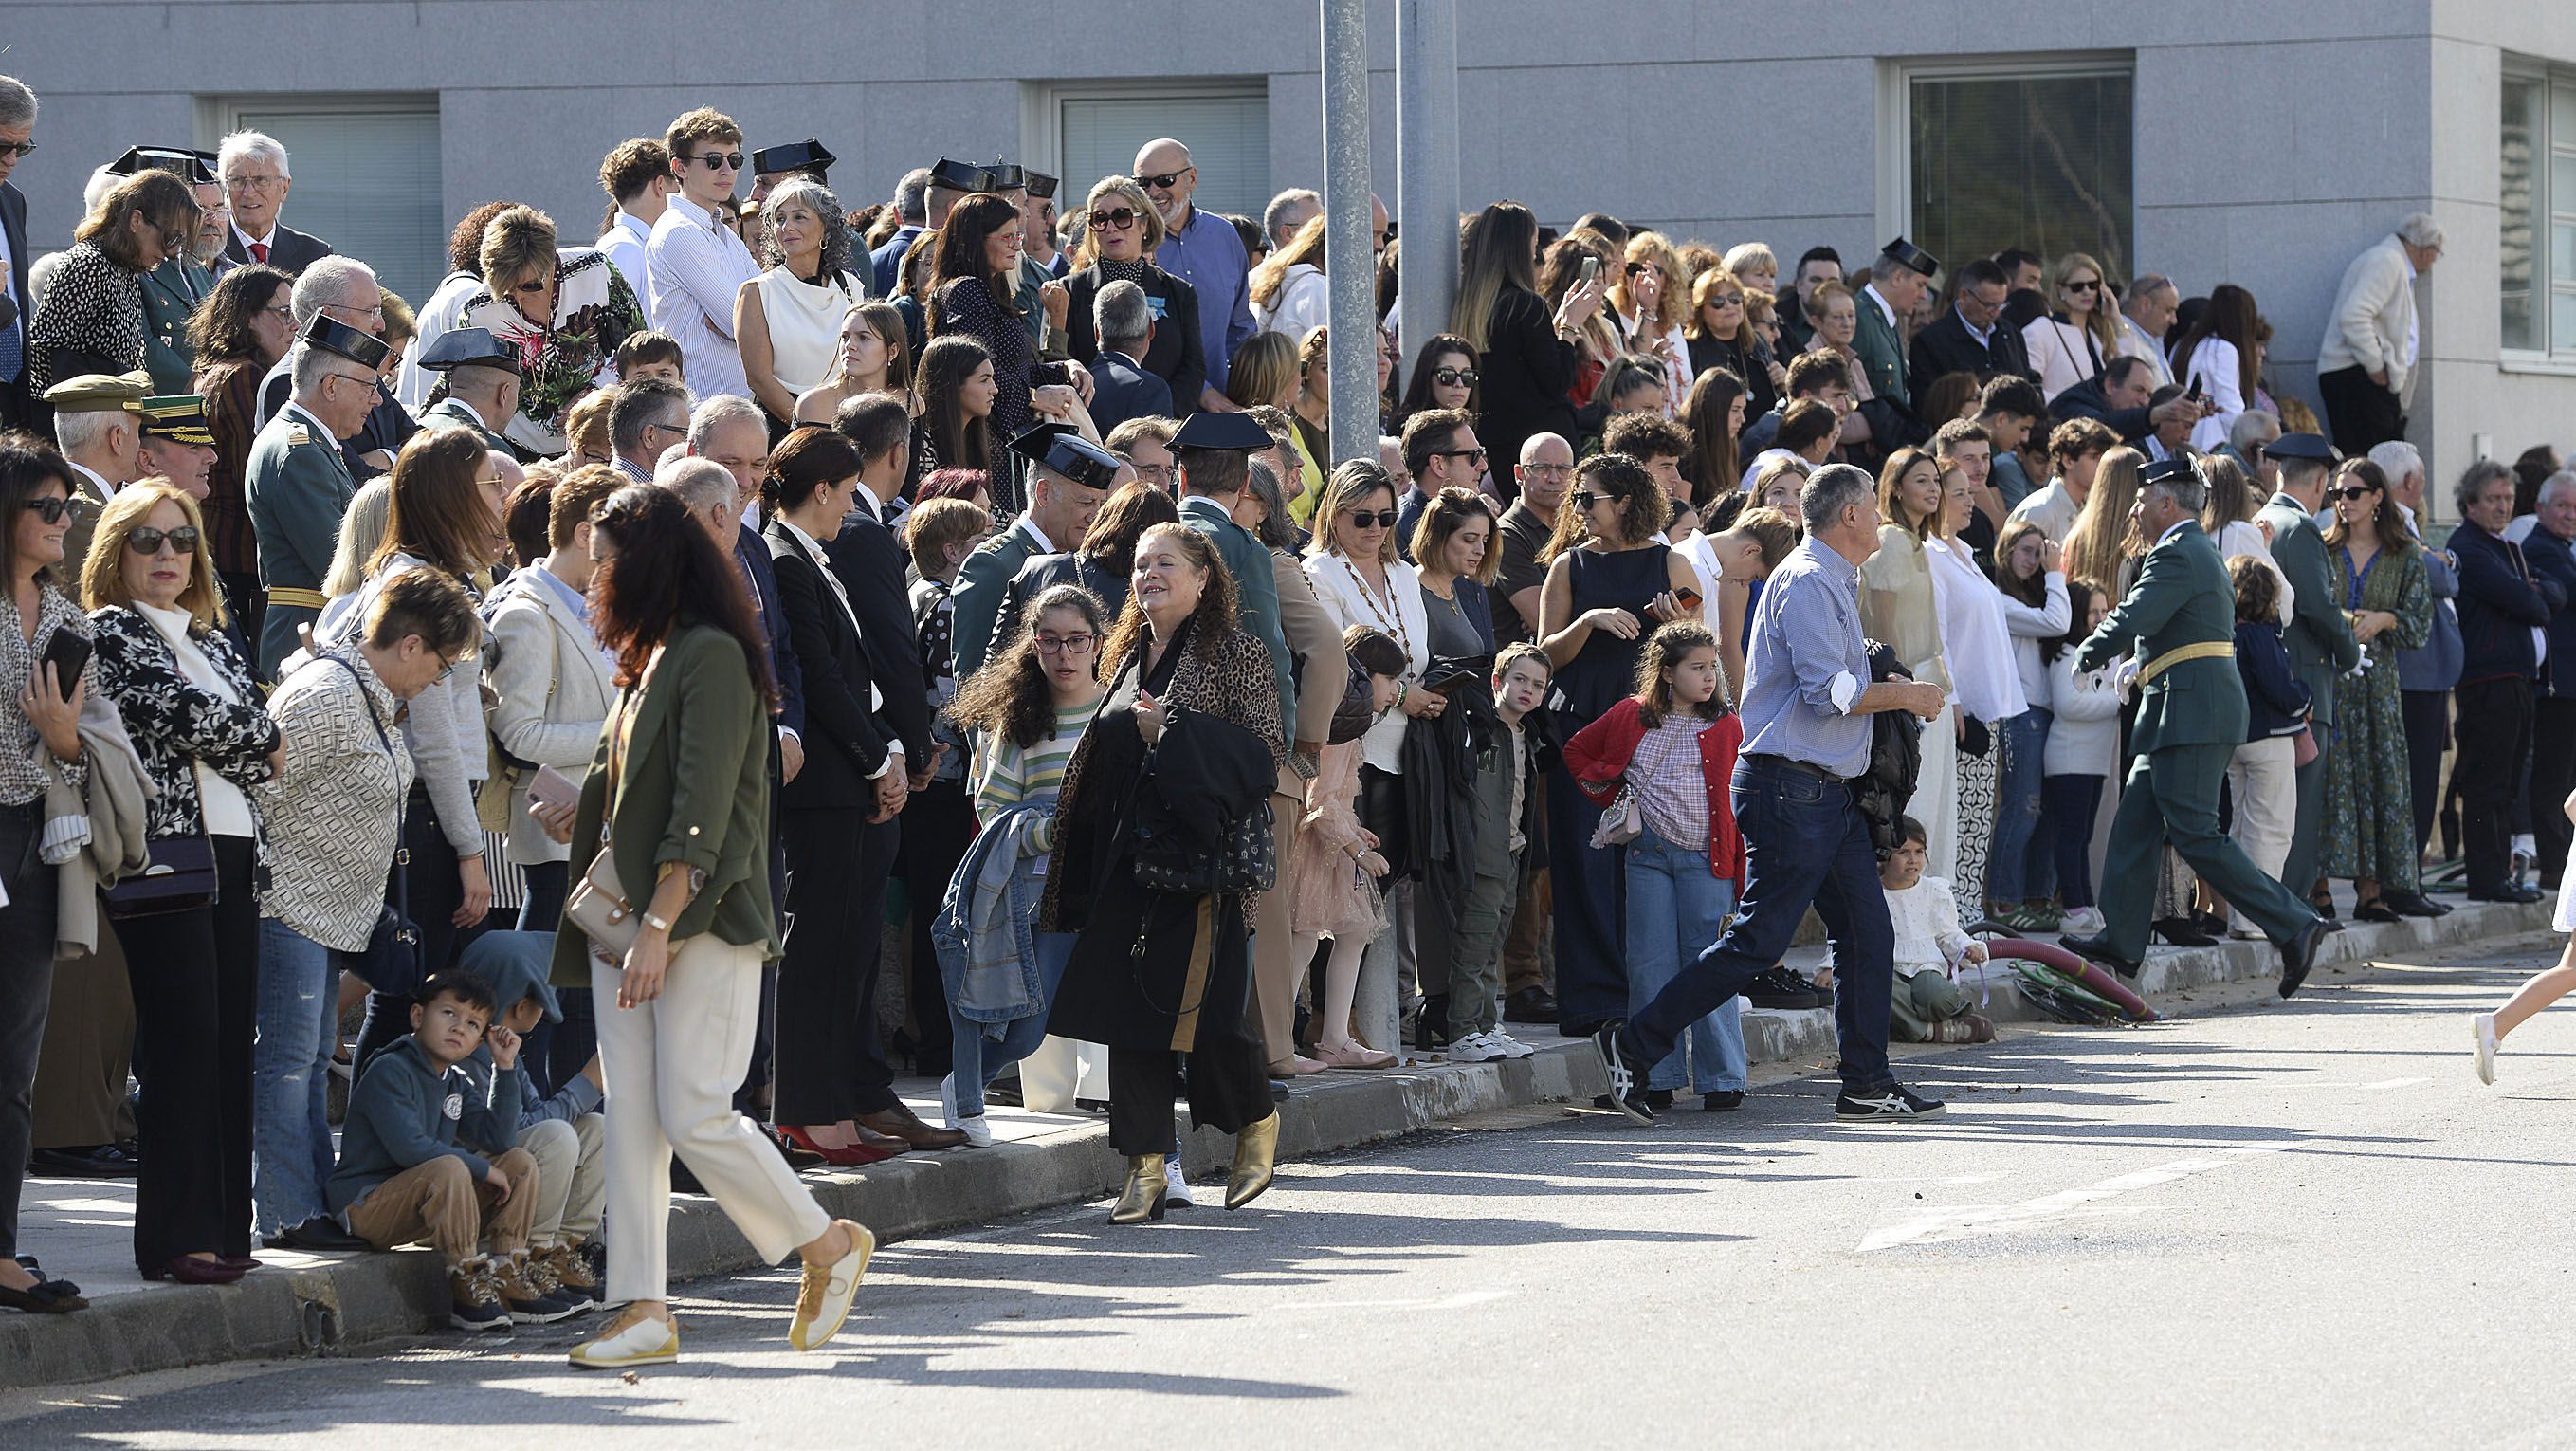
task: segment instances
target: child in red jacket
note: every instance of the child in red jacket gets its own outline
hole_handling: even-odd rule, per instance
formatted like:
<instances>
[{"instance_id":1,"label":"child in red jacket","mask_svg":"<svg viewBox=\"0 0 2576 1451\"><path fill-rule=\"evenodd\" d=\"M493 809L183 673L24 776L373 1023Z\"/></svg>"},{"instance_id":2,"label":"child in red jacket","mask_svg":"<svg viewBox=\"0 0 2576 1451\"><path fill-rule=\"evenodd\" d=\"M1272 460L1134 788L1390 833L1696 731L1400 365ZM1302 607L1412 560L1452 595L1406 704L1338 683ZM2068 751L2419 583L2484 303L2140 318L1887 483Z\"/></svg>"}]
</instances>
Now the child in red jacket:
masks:
<instances>
[{"instance_id":1,"label":"child in red jacket","mask_svg":"<svg viewBox=\"0 0 2576 1451\"><path fill-rule=\"evenodd\" d=\"M1640 654L1636 691L1577 734L1564 749L1565 762L1586 794L1605 806L1605 827L1625 814L1612 808L1623 791L1635 800L1638 830L1632 839L1602 848L1622 852L1625 866L1625 941L1629 1009L1637 1012L1718 937L1736 902L1743 871L1743 849L1731 808L1731 779L1743 731L1719 690L1718 644L1706 626L1681 620L1659 627ZM1738 999L1730 999L1693 1027L1685 1044L1651 1069L1645 1085L1650 1101L1663 1108L1688 1080L1711 1112L1739 1108L1748 1082Z\"/></svg>"}]
</instances>

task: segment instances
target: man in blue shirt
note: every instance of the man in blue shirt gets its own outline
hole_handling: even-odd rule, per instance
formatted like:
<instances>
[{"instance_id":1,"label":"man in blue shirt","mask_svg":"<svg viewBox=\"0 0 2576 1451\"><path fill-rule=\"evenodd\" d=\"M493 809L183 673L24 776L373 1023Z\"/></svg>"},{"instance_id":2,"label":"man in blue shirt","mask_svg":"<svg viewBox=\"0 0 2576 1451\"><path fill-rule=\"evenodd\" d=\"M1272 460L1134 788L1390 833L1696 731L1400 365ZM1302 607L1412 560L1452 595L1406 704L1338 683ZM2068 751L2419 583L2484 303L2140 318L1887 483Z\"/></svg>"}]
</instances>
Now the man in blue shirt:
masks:
<instances>
[{"instance_id":1,"label":"man in blue shirt","mask_svg":"<svg viewBox=\"0 0 2576 1451\"><path fill-rule=\"evenodd\" d=\"M1748 854L1740 908L1722 936L1630 1020L1606 1024L1592 1038L1608 1072L1613 1104L1642 1124L1655 1119L1644 1098L1645 1071L1671 1053L1683 1032L1780 961L1811 903L1826 920L1836 973L1836 1015L1843 1085L1835 1116L1845 1122L1905 1122L1940 1114L1946 1106L1897 1084L1887 1055L1894 940L1868 823L1853 788L1870 765L1874 713L1903 709L1926 721L1938 718L1947 695L1940 685L1897 679L1873 684L1858 609L1859 568L1878 548L1873 479L1855 466L1831 465L1816 471L1800 497L1808 536L1771 575L1759 601L1741 717L1745 738L1733 785L1733 805Z\"/></svg>"},{"instance_id":2,"label":"man in blue shirt","mask_svg":"<svg viewBox=\"0 0 2576 1451\"><path fill-rule=\"evenodd\" d=\"M1255 331L1248 298L1249 258L1231 222L1195 208L1192 201L1198 177L1187 147L1177 140L1164 138L1149 143L1136 154L1135 174L1165 221L1166 235L1153 256L1156 266L1189 283L1196 292L1206 375L1199 408L1227 412L1235 407L1224 395L1230 357Z\"/></svg>"}]
</instances>

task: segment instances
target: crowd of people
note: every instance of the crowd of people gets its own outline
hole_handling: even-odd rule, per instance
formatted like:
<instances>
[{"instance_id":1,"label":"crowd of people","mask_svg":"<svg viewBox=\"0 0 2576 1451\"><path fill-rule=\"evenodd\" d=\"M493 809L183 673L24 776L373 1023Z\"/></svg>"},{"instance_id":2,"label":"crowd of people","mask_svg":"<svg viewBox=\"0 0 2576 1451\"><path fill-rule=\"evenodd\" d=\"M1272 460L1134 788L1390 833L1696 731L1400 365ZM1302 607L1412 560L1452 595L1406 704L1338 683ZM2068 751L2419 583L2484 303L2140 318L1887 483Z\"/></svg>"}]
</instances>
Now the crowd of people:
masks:
<instances>
[{"instance_id":1,"label":"crowd of people","mask_svg":"<svg viewBox=\"0 0 2576 1451\"><path fill-rule=\"evenodd\" d=\"M730 117L697 108L602 160L603 234L585 246L529 205L495 199L456 223L446 277L417 304L385 291L364 261L285 225L292 158L256 131L207 152L140 145L98 168L68 248L36 259L8 173L35 149L36 96L1 76L0 557L11 583L0 673L0 1170L137 1176L136 1263L145 1275L229 1284L267 1247L324 1252L431 1243L468 1329L625 1306L573 1360L623 1367L675 1358L661 1230L674 1183L711 1194L764 1256L804 1260L793 1344L820 1345L846 1315L873 1240L819 1208L798 1172L990 1145L987 1104L1106 1114L1125 1224L1189 1203L1173 1108L1236 1139L1226 1208L1270 1185L1282 1100L1311 1075L1528 1057L1514 1026L1595 1036L1622 1112L1738 1108L1748 1085L1741 1006L1835 1010L1848 1122L1906 1121L1942 1107L1894 1083L1887 1042L1991 1037L1955 982L1986 919L2135 973L2148 937L2269 936L2294 988L2342 878L2366 920L2442 912L2420 875L2453 734L2470 896L2530 900L2561 866L2576 714L2543 663L2576 643L2576 473L2480 462L2457 485L2463 525L2437 550L2420 535L2427 469L2401 432L2419 338L2408 286L2443 246L2421 215L2352 264L2324 347L2327 431L2270 381L2267 323L2244 288L2114 275L2085 253L1942 260L1899 238L1848 275L1837 252L1672 239L1596 212L1559 231L1508 200L1464 218L1450 327L1413 351L1378 329L1378 432L1332 439L1320 198L1292 188L1254 219L1207 212L1187 145L1165 138L1077 194L1025 167L938 159L874 204L845 203L818 140L753 146ZM16 1252L16 1179L0 1187L0 1305L61 1313L83 1301ZM1782 965L1811 901L1834 950L1821 978ZM895 1094L895 1063L942 1081L937 1125ZM1399 248L1377 207L1378 307L1392 317Z\"/></svg>"}]
</instances>

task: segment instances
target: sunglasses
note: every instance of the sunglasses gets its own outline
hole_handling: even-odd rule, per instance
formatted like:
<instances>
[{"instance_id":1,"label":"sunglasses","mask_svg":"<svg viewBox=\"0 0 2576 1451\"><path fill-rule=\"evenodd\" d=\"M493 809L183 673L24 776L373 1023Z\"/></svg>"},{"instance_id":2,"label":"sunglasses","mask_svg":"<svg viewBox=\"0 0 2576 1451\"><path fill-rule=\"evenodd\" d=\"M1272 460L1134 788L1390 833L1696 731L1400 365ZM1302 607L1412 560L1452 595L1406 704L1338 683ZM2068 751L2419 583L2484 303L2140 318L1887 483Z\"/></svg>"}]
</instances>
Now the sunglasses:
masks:
<instances>
[{"instance_id":1,"label":"sunglasses","mask_svg":"<svg viewBox=\"0 0 2576 1451\"><path fill-rule=\"evenodd\" d=\"M30 141L21 143L0 143L0 156L22 158L33 153L37 148L37 143Z\"/></svg>"},{"instance_id":2,"label":"sunglasses","mask_svg":"<svg viewBox=\"0 0 2576 1451\"><path fill-rule=\"evenodd\" d=\"M1150 189L1168 190L1183 176L1193 174L1196 169L1193 165L1176 172L1154 175L1140 175L1135 179Z\"/></svg>"},{"instance_id":3,"label":"sunglasses","mask_svg":"<svg viewBox=\"0 0 2576 1451\"><path fill-rule=\"evenodd\" d=\"M2331 491L2344 500L2357 500L2379 491L2368 486L2360 485L2345 485Z\"/></svg>"},{"instance_id":4,"label":"sunglasses","mask_svg":"<svg viewBox=\"0 0 2576 1451\"><path fill-rule=\"evenodd\" d=\"M26 500L24 506L27 510L37 513L46 525L60 524L71 508L71 501L67 498L47 496Z\"/></svg>"},{"instance_id":5,"label":"sunglasses","mask_svg":"<svg viewBox=\"0 0 2576 1451\"><path fill-rule=\"evenodd\" d=\"M2063 284L2065 290L2070 292L2085 293L2097 292L2101 290L2102 284L2098 279L2074 281Z\"/></svg>"},{"instance_id":6,"label":"sunglasses","mask_svg":"<svg viewBox=\"0 0 2576 1451\"><path fill-rule=\"evenodd\" d=\"M1438 451L1434 456L1448 458L1467 458L1482 464L1487 456L1487 450L1479 447L1474 449Z\"/></svg>"},{"instance_id":7,"label":"sunglasses","mask_svg":"<svg viewBox=\"0 0 2576 1451\"><path fill-rule=\"evenodd\" d=\"M1433 378L1441 386L1460 386L1473 387L1478 383L1480 375L1474 368L1442 367L1434 370Z\"/></svg>"},{"instance_id":8,"label":"sunglasses","mask_svg":"<svg viewBox=\"0 0 2576 1451\"><path fill-rule=\"evenodd\" d=\"M1385 529L1395 527L1399 520L1399 512L1393 508L1377 511L1355 511L1347 517L1355 528L1367 529L1372 528Z\"/></svg>"},{"instance_id":9,"label":"sunglasses","mask_svg":"<svg viewBox=\"0 0 2576 1451\"><path fill-rule=\"evenodd\" d=\"M712 152L689 158L693 162L706 164L710 170L740 170L745 163L745 156L740 150L728 153Z\"/></svg>"},{"instance_id":10,"label":"sunglasses","mask_svg":"<svg viewBox=\"0 0 2576 1451\"><path fill-rule=\"evenodd\" d=\"M1139 215L1133 208L1122 206L1109 211L1095 210L1088 215L1088 226L1119 230L1129 229L1138 223Z\"/></svg>"},{"instance_id":11,"label":"sunglasses","mask_svg":"<svg viewBox=\"0 0 2576 1451\"><path fill-rule=\"evenodd\" d=\"M192 526L182 526L167 530L146 526L133 529L126 536L127 547L137 555L148 556L158 554L165 540L181 556L193 555L200 544L200 531Z\"/></svg>"},{"instance_id":12,"label":"sunglasses","mask_svg":"<svg viewBox=\"0 0 2576 1451\"><path fill-rule=\"evenodd\" d=\"M1725 307L1742 306L1743 294L1739 292L1720 292L1712 295L1707 305L1714 307Z\"/></svg>"},{"instance_id":13,"label":"sunglasses","mask_svg":"<svg viewBox=\"0 0 2576 1451\"><path fill-rule=\"evenodd\" d=\"M1607 501L1611 496L1586 490L1578 490L1568 495L1568 502L1572 503L1578 511L1587 511L1596 505Z\"/></svg>"}]
</instances>

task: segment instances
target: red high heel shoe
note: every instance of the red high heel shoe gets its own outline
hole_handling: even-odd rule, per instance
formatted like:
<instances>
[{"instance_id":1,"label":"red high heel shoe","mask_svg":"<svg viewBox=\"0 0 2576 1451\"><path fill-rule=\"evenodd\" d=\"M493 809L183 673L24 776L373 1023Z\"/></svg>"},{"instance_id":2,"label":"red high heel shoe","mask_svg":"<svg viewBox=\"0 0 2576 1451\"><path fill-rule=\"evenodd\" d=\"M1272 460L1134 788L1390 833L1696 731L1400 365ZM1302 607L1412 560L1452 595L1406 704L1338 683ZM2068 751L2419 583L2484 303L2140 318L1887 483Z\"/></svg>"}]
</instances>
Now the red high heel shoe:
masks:
<instances>
[{"instance_id":1,"label":"red high heel shoe","mask_svg":"<svg viewBox=\"0 0 2576 1451\"><path fill-rule=\"evenodd\" d=\"M816 1143L802 1126L780 1125L776 1127L780 1135L804 1150L822 1157L830 1167L855 1167L882 1161L894 1157L891 1153L857 1144L846 1148L829 1148Z\"/></svg>"}]
</instances>

